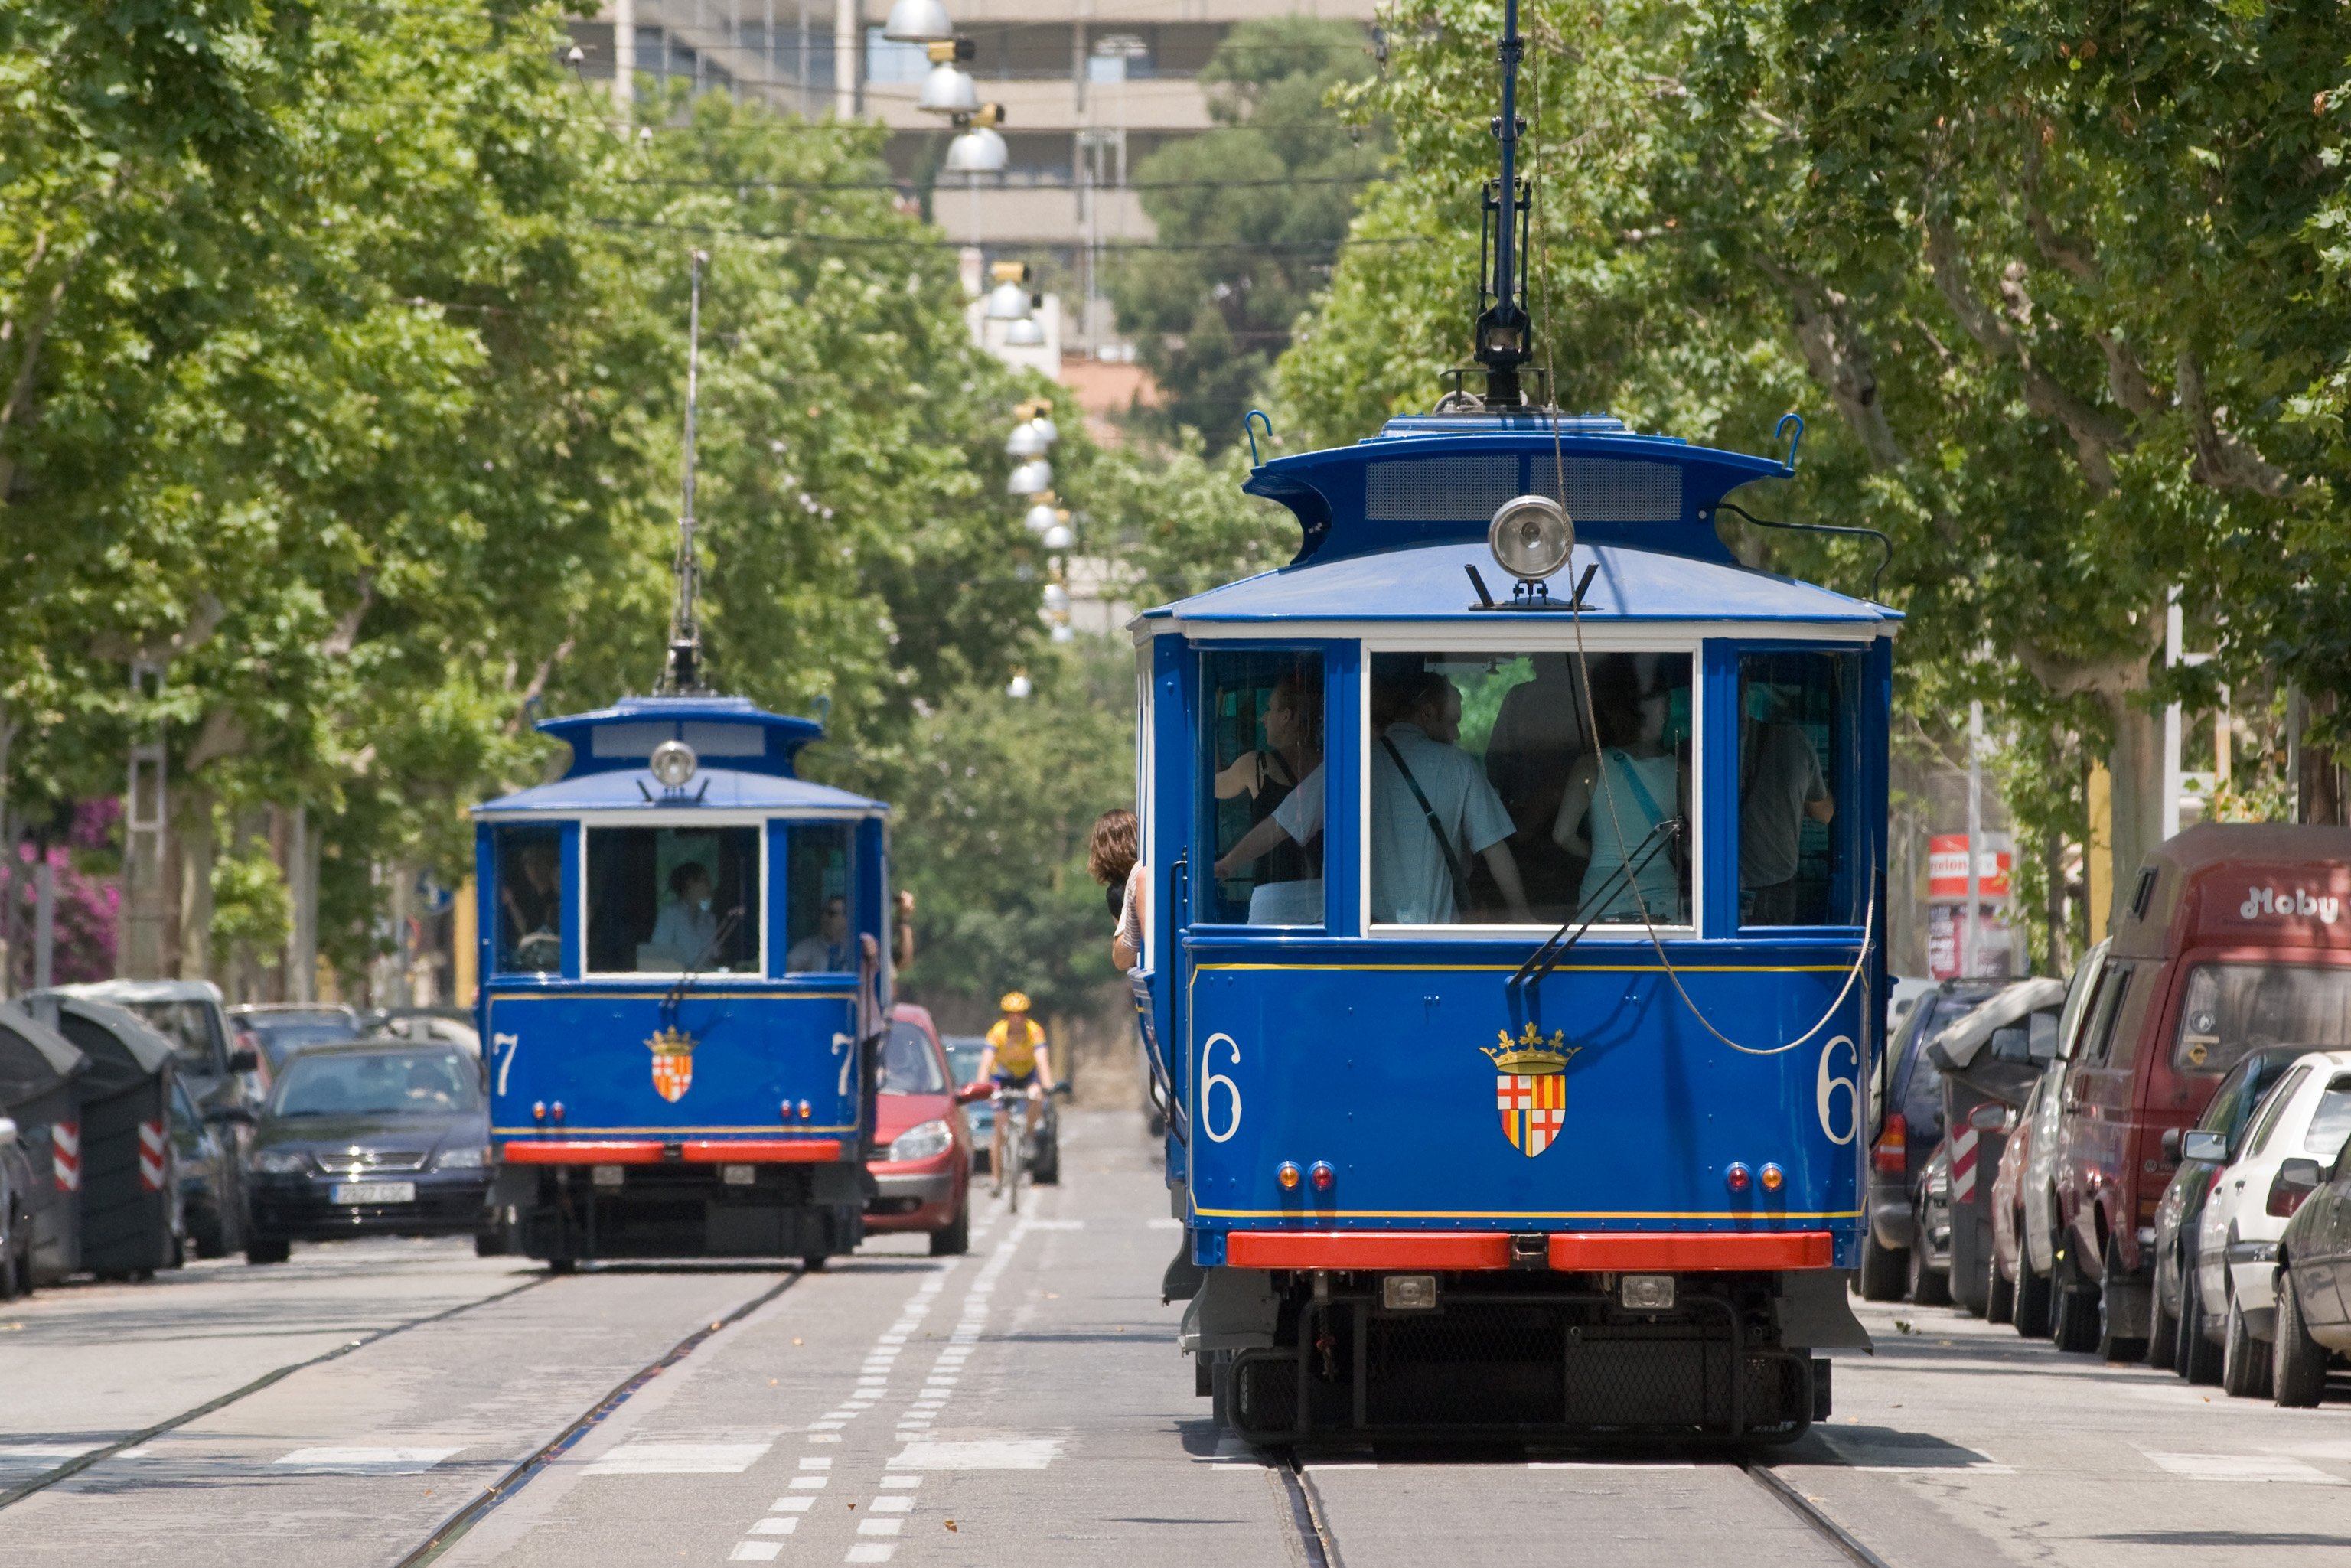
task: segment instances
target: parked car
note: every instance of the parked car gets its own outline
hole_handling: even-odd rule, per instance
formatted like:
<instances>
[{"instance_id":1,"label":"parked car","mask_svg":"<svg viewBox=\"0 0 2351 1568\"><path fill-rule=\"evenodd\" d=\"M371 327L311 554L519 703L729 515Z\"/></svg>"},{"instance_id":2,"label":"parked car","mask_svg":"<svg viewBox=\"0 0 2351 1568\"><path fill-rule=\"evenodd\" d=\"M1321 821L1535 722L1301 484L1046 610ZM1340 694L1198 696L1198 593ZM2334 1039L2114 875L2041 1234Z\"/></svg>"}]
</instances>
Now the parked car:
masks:
<instances>
[{"instance_id":1,"label":"parked car","mask_svg":"<svg viewBox=\"0 0 2351 1568\"><path fill-rule=\"evenodd\" d=\"M328 1239L371 1233L481 1236L494 1228L489 1209L488 1122L480 1061L454 1045L381 1039L313 1048L293 1056L256 1128L251 1162L253 1215L245 1253L251 1263L282 1262L293 1240Z\"/></svg>"},{"instance_id":2,"label":"parked car","mask_svg":"<svg viewBox=\"0 0 2351 1568\"><path fill-rule=\"evenodd\" d=\"M2020 1124L2011 1145L2017 1201L2008 1218L2015 1232L2013 1323L2027 1337L2050 1338L2055 1332L2054 1275L2063 1247L2060 1241L2055 1193L2056 1152L2069 1058L2111 945L2102 940L2088 950L2068 981L2065 1000L2057 1019L2055 1058L2046 1065L2028 1113L2020 1109Z\"/></svg>"},{"instance_id":3,"label":"parked car","mask_svg":"<svg viewBox=\"0 0 2351 1568\"><path fill-rule=\"evenodd\" d=\"M1943 1140L1943 1103L1939 1071L1924 1058L1925 1043L1999 988L1999 981L1942 981L1917 997L1893 1034L1872 1073L1870 1101L1870 1175L1864 1202L1866 1220L1857 1283L1865 1300L1900 1300L1911 1285L1913 1250L1920 1220L1915 1200L1928 1165ZM1936 1275L1936 1270L1921 1266L1924 1275ZM1929 1281L1929 1295L1939 1293Z\"/></svg>"},{"instance_id":4,"label":"parked car","mask_svg":"<svg viewBox=\"0 0 2351 1568\"><path fill-rule=\"evenodd\" d=\"M2273 1397L2280 1406L2308 1406L2318 1404L2330 1365L2351 1351L2351 1143L2346 1145L2316 1186L2300 1200L2279 1241L2278 1301L2272 1376Z\"/></svg>"},{"instance_id":5,"label":"parked car","mask_svg":"<svg viewBox=\"0 0 2351 1568\"><path fill-rule=\"evenodd\" d=\"M2046 1073L2032 1088L2023 1104L2009 1112L2003 1123L2004 1146L1991 1193L1991 1247L1986 1314L1988 1322L2013 1324L2027 1338L2039 1334L2038 1320L2046 1316L2045 1296L2035 1307L2036 1320L2029 1323L2022 1311L2020 1295L2022 1226L2022 1194L2025 1173L2030 1169L2032 1124L2050 1079Z\"/></svg>"},{"instance_id":6,"label":"parked car","mask_svg":"<svg viewBox=\"0 0 2351 1568\"><path fill-rule=\"evenodd\" d=\"M1943 1144L1930 1156L1913 1192L1914 1241L1907 1252L1907 1300L1925 1307L1952 1304L1949 1285L1952 1231L1951 1186L1949 1144Z\"/></svg>"},{"instance_id":7,"label":"parked car","mask_svg":"<svg viewBox=\"0 0 2351 1568\"><path fill-rule=\"evenodd\" d=\"M1042 1186L1058 1183L1058 1114L1055 1097L1049 1094L1040 1100L1024 1161L1031 1180ZM967 1102L967 1114L972 1143L972 1166L975 1173L991 1172L996 1103L984 1094ZM944 1042L958 1086L973 1084L987 1041L982 1036L950 1036Z\"/></svg>"},{"instance_id":8,"label":"parked car","mask_svg":"<svg viewBox=\"0 0 2351 1568\"><path fill-rule=\"evenodd\" d=\"M2116 919L2116 933L2068 1061L2053 1175L2058 1211L2056 1340L2061 1349L2095 1352L2106 1359L2137 1360L2151 1327L2156 1211L2173 1168L2163 1149L2163 1133L2188 1128L2206 1110L2224 1072L2251 1051L2280 1042L2351 1048L2351 922L2340 918L2351 897L2351 828L2202 823L2150 852Z\"/></svg>"},{"instance_id":9,"label":"parked car","mask_svg":"<svg viewBox=\"0 0 2351 1568\"><path fill-rule=\"evenodd\" d=\"M2010 983L1938 1033L1926 1045L1927 1059L1941 1073L1951 1187L1951 1260L1949 1277L1952 1299L1974 1314L1990 1316L1992 1291L1999 1279L1994 1246L1992 1194L2017 1112L2054 1055L2060 1012L2067 992L2063 981L2037 976Z\"/></svg>"},{"instance_id":10,"label":"parked car","mask_svg":"<svg viewBox=\"0 0 2351 1568\"><path fill-rule=\"evenodd\" d=\"M436 1040L460 1046L477 1057L480 1053L480 1040L474 1013L468 1009L451 1007L400 1007L371 1009L360 1020L363 1032L370 1036L392 1036L417 1041Z\"/></svg>"},{"instance_id":11,"label":"parked car","mask_svg":"<svg viewBox=\"0 0 2351 1568\"><path fill-rule=\"evenodd\" d=\"M287 1058L295 1051L315 1045L360 1039L362 1031L358 1013L351 1008L337 1004L252 1004L228 1009L231 1023L250 1037L264 1055L273 1074L281 1071Z\"/></svg>"},{"instance_id":12,"label":"parked car","mask_svg":"<svg viewBox=\"0 0 2351 1568\"><path fill-rule=\"evenodd\" d=\"M2218 1384L2221 1374L2220 1344L2186 1326L2202 1323L2203 1313L2197 1293L2198 1228L2208 1197L2227 1163L2242 1145L2244 1131L2267 1093L2303 1054L2296 1047L2266 1047L2249 1053L2224 1075L2203 1115L2189 1133L2167 1133L2162 1143L2166 1157L2180 1160L2158 1205L2148 1363L2158 1369L2170 1368L2195 1384ZM2199 1132L2214 1135L2220 1142L2199 1141L2199 1151L2211 1158L2185 1157L2181 1145L2183 1138Z\"/></svg>"},{"instance_id":13,"label":"parked car","mask_svg":"<svg viewBox=\"0 0 2351 1568\"><path fill-rule=\"evenodd\" d=\"M0 1114L0 1301L8 1301L32 1290L35 1212L36 1174L16 1122Z\"/></svg>"},{"instance_id":14,"label":"parked car","mask_svg":"<svg viewBox=\"0 0 2351 1568\"><path fill-rule=\"evenodd\" d=\"M2241 1146L2212 1183L2199 1222L2197 1271L2199 1330L2208 1342L2217 1338L2222 1349L2221 1385L2233 1396L2268 1395L2276 1303L2274 1286L2278 1242L2299 1203L2318 1185L2319 1171L2334 1164L2351 1131L2351 1051L2317 1051L2302 1055L2263 1099ZM2212 1134L2198 1133L2199 1152L2212 1153Z\"/></svg>"},{"instance_id":15,"label":"parked car","mask_svg":"<svg viewBox=\"0 0 2351 1568\"><path fill-rule=\"evenodd\" d=\"M921 1007L903 1003L892 1009L890 1030L882 1051L874 1143L883 1151L867 1162L877 1193L867 1204L865 1225L868 1232L927 1232L932 1256L957 1255L968 1250L972 1139L963 1105L987 1092L984 1085L956 1083L930 1014Z\"/></svg>"},{"instance_id":16,"label":"parked car","mask_svg":"<svg viewBox=\"0 0 2351 1568\"><path fill-rule=\"evenodd\" d=\"M175 1231L183 1255L190 1247L201 1258L223 1257L244 1249L246 1228L246 1178L232 1139L225 1134L224 1126L250 1120L251 1113L240 1108L217 1111L209 1118L197 1105L183 1079L172 1085L170 1135L173 1145L180 1207Z\"/></svg>"}]
</instances>

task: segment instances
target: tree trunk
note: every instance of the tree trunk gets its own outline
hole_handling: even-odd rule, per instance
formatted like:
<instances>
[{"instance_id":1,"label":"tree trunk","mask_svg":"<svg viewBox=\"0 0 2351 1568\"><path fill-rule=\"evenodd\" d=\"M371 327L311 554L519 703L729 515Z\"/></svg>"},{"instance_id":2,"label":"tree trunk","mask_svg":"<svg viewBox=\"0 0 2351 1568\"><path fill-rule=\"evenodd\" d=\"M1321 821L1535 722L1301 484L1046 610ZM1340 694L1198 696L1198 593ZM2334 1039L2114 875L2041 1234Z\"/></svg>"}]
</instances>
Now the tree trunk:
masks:
<instances>
[{"instance_id":1,"label":"tree trunk","mask_svg":"<svg viewBox=\"0 0 2351 1568\"><path fill-rule=\"evenodd\" d=\"M2116 741L2109 761L2112 782L2112 881L2114 907L2110 912L2110 924L2127 907L2135 891L2137 875L2147 855L2162 841L2162 730L2158 716L2117 695L2107 699L2115 720Z\"/></svg>"},{"instance_id":2,"label":"tree trunk","mask_svg":"<svg viewBox=\"0 0 2351 1568\"><path fill-rule=\"evenodd\" d=\"M189 785L181 789L178 828L173 836L179 873L177 975L187 979L212 978L213 958L210 930L213 913L212 873L216 852L211 794L198 786Z\"/></svg>"}]
</instances>

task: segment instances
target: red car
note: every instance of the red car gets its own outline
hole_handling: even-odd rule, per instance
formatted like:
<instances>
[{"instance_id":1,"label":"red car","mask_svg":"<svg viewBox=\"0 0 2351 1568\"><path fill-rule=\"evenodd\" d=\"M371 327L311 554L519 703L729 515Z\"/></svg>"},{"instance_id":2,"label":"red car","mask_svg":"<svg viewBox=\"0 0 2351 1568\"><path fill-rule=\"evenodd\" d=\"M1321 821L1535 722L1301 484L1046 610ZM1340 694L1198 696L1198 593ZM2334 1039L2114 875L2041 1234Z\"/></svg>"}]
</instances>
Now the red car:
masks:
<instances>
[{"instance_id":1,"label":"red car","mask_svg":"<svg viewBox=\"0 0 2351 1568\"><path fill-rule=\"evenodd\" d=\"M892 1009L890 1032L882 1051L874 1141L881 1153L867 1163L878 1190L866 1207L865 1227L869 1232L927 1232L933 1256L961 1254L968 1248L972 1140L962 1104L988 1092L985 1083L956 1090L936 1028L925 1008L904 1003Z\"/></svg>"},{"instance_id":2,"label":"red car","mask_svg":"<svg viewBox=\"0 0 2351 1568\"><path fill-rule=\"evenodd\" d=\"M2275 1045L2351 1048L2351 831L2336 827L2205 823L2189 829L2154 850L2116 914L2114 939L2067 1051L2053 1162L2058 1225L2053 1329L2061 1350L2095 1351L2108 1359L2136 1359L2152 1326L2151 1291L2158 1207L2179 1158L2162 1144L2165 1132L2194 1125L2228 1070L2252 1050Z\"/></svg>"}]
</instances>

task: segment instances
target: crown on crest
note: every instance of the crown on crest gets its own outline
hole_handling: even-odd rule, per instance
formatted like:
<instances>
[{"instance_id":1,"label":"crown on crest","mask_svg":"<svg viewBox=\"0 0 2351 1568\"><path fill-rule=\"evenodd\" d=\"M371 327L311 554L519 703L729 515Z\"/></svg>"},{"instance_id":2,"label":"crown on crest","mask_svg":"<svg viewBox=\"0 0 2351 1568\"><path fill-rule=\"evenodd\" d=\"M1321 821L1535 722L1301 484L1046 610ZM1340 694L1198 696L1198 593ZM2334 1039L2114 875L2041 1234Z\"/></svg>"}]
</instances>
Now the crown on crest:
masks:
<instances>
[{"instance_id":1,"label":"crown on crest","mask_svg":"<svg viewBox=\"0 0 2351 1568\"><path fill-rule=\"evenodd\" d=\"M653 1054L664 1056L691 1055L695 1043L694 1037L672 1026L662 1030L650 1038L647 1043Z\"/></svg>"},{"instance_id":2,"label":"crown on crest","mask_svg":"<svg viewBox=\"0 0 2351 1568\"><path fill-rule=\"evenodd\" d=\"M1555 1030L1547 1040L1531 1020L1515 1041L1507 1030L1498 1031L1499 1048L1480 1048L1502 1071L1535 1075L1562 1072L1570 1059L1583 1048L1567 1045L1564 1030Z\"/></svg>"}]
</instances>

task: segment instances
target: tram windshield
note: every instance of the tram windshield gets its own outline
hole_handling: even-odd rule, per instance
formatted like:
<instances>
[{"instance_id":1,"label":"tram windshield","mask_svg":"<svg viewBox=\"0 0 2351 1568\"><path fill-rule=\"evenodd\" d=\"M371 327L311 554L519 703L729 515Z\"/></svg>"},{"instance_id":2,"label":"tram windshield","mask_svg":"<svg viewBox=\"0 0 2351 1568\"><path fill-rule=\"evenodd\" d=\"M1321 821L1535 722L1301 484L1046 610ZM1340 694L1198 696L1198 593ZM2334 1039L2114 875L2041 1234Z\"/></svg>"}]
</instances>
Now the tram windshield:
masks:
<instances>
[{"instance_id":1,"label":"tram windshield","mask_svg":"<svg viewBox=\"0 0 2351 1568\"><path fill-rule=\"evenodd\" d=\"M1740 924L1754 926L1859 924L1867 889L1856 888L1854 869L1860 860L1859 812L1839 812L1839 803L1854 798L1858 762L1856 716L1863 669L1861 655L1843 653L1777 652L1744 655L1740 664L1740 797L1739 838Z\"/></svg>"},{"instance_id":2,"label":"tram windshield","mask_svg":"<svg viewBox=\"0 0 2351 1568\"><path fill-rule=\"evenodd\" d=\"M1323 708L1324 682L1322 655L1314 651L1212 652L1204 655L1206 747L1212 779L1204 796L1218 858L1204 888L1202 917L1211 922L1273 925L1321 925L1324 923L1322 867Z\"/></svg>"},{"instance_id":3,"label":"tram windshield","mask_svg":"<svg viewBox=\"0 0 2351 1568\"><path fill-rule=\"evenodd\" d=\"M758 828L746 827L591 827L587 830L588 969L592 973L758 972L761 956L761 874Z\"/></svg>"},{"instance_id":4,"label":"tram windshield","mask_svg":"<svg viewBox=\"0 0 2351 1568\"><path fill-rule=\"evenodd\" d=\"M1601 925L1690 923L1689 833L1667 829L1690 814L1692 768L1692 656L1680 653L1613 653L1577 656L1434 651L1374 655L1369 736L1369 883L1373 921L1391 925L1509 925L1589 919Z\"/></svg>"},{"instance_id":5,"label":"tram windshield","mask_svg":"<svg viewBox=\"0 0 2351 1568\"><path fill-rule=\"evenodd\" d=\"M553 973L561 967L560 923L560 831L550 826L498 827L494 835L497 906L496 969L506 973Z\"/></svg>"}]
</instances>

